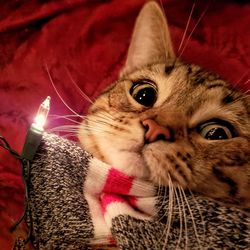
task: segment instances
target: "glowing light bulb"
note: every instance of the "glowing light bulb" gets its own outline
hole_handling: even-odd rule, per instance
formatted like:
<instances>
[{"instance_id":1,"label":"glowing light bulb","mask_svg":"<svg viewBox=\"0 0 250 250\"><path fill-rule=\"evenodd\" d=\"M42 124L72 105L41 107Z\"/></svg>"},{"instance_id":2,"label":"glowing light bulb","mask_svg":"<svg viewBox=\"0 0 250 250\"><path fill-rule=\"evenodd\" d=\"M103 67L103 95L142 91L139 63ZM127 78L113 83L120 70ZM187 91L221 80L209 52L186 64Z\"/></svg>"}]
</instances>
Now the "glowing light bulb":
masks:
<instances>
[{"instance_id":1,"label":"glowing light bulb","mask_svg":"<svg viewBox=\"0 0 250 250\"><path fill-rule=\"evenodd\" d=\"M26 159L27 160L32 161L41 142L44 131L43 126L45 125L50 108L50 99L52 99L48 96L42 103L39 108L36 116L35 119L34 123L32 123L30 128L28 129L22 153L22 158Z\"/></svg>"},{"instance_id":2,"label":"glowing light bulb","mask_svg":"<svg viewBox=\"0 0 250 250\"><path fill-rule=\"evenodd\" d=\"M50 108L50 99L51 99L49 95L42 103L39 108L37 114L35 118L35 125L42 129L46 122L47 118Z\"/></svg>"}]
</instances>

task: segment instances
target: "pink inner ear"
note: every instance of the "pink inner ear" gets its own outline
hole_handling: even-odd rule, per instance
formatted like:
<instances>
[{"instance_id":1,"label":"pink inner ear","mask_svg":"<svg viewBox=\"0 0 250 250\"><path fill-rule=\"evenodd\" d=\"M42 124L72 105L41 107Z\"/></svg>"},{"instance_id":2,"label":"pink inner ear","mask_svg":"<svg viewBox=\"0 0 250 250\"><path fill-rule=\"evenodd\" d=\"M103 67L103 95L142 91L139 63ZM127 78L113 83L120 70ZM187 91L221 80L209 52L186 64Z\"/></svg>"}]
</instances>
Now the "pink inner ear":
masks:
<instances>
[{"instance_id":1,"label":"pink inner ear","mask_svg":"<svg viewBox=\"0 0 250 250\"><path fill-rule=\"evenodd\" d=\"M127 58L124 69L121 71L121 75L129 73L135 70L144 66L152 64L158 62L166 62L175 59L175 56L167 22L165 15L162 10L160 6L155 2L149 2L144 5L137 18L128 52Z\"/></svg>"}]
</instances>

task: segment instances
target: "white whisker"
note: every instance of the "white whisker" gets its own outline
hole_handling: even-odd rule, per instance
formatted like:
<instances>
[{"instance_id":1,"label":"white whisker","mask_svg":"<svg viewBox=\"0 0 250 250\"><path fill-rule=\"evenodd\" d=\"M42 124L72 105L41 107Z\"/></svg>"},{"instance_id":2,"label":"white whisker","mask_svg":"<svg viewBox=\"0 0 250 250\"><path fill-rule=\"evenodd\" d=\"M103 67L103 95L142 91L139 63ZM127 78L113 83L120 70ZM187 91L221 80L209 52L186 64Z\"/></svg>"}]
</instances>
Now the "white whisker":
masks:
<instances>
[{"instance_id":1,"label":"white whisker","mask_svg":"<svg viewBox=\"0 0 250 250\"><path fill-rule=\"evenodd\" d=\"M88 95L83 92L83 91L78 85L73 78L67 66L66 69L68 75L72 82L79 92L82 97L86 100L92 104L93 104L93 102Z\"/></svg>"},{"instance_id":2,"label":"white whisker","mask_svg":"<svg viewBox=\"0 0 250 250\"><path fill-rule=\"evenodd\" d=\"M178 57L181 58L183 53L184 53L185 50L189 42L189 41L198 25L206 13L208 9L208 5L204 11L203 11L201 15L197 21L197 22L191 31L188 37L184 46L183 47L183 48L180 53Z\"/></svg>"},{"instance_id":3,"label":"white whisker","mask_svg":"<svg viewBox=\"0 0 250 250\"><path fill-rule=\"evenodd\" d=\"M190 189L188 189L189 192L199 212L201 220L201 222L203 226L203 237L202 242L205 242L205 237L206 231L204 218L203 218L200 206L197 201L195 197Z\"/></svg>"},{"instance_id":4,"label":"white whisker","mask_svg":"<svg viewBox=\"0 0 250 250\"><path fill-rule=\"evenodd\" d=\"M186 36L187 31L190 23L193 12L194 11L195 3L193 3L191 11L189 15L188 19L184 32L179 46L178 51L179 52L183 44L184 40Z\"/></svg>"},{"instance_id":5,"label":"white whisker","mask_svg":"<svg viewBox=\"0 0 250 250\"><path fill-rule=\"evenodd\" d=\"M195 235L198 244L200 249L202 249L201 244L198 233L194 217L192 211L191 207L190 206L185 193L182 187L180 185L180 190L181 190L185 201L190 215L192 222Z\"/></svg>"},{"instance_id":6,"label":"white whisker","mask_svg":"<svg viewBox=\"0 0 250 250\"><path fill-rule=\"evenodd\" d=\"M178 189L180 196L180 198L183 210L182 209L183 213L184 224L185 240L185 249L187 249L188 245L188 232L187 221L185 204L182 193L181 194L180 188L178 185ZM181 238L178 241L178 245L180 242ZM180 235L181 236L181 232Z\"/></svg>"},{"instance_id":7,"label":"white whisker","mask_svg":"<svg viewBox=\"0 0 250 250\"><path fill-rule=\"evenodd\" d=\"M59 93L56 87L55 86L55 85L49 70L48 67L47 63L45 63L45 67L50 81L56 93L65 106L74 114L77 116L81 117L78 113L73 110L63 99L61 95Z\"/></svg>"},{"instance_id":8,"label":"white whisker","mask_svg":"<svg viewBox=\"0 0 250 250\"><path fill-rule=\"evenodd\" d=\"M247 80L242 84L245 85L250 82L250 79Z\"/></svg>"},{"instance_id":9,"label":"white whisker","mask_svg":"<svg viewBox=\"0 0 250 250\"><path fill-rule=\"evenodd\" d=\"M54 120L63 119L69 121L73 123L78 124L79 124L80 126L81 122L79 122L70 118L66 116L54 115L50 115L50 118L53 118L49 120Z\"/></svg>"},{"instance_id":10,"label":"white whisker","mask_svg":"<svg viewBox=\"0 0 250 250\"><path fill-rule=\"evenodd\" d=\"M248 70L238 79L239 80L234 83L237 85L241 84L240 83L243 79L249 72L249 70Z\"/></svg>"},{"instance_id":11,"label":"white whisker","mask_svg":"<svg viewBox=\"0 0 250 250\"><path fill-rule=\"evenodd\" d=\"M169 191L169 195L168 212L166 229L163 234L165 238L164 241L163 248L165 249L166 245L167 246L170 230L172 222L173 211L174 195L174 189L170 175L168 173L168 181ZM166 234L165 233L166 230Z\"/></svg>"}]
</instances>

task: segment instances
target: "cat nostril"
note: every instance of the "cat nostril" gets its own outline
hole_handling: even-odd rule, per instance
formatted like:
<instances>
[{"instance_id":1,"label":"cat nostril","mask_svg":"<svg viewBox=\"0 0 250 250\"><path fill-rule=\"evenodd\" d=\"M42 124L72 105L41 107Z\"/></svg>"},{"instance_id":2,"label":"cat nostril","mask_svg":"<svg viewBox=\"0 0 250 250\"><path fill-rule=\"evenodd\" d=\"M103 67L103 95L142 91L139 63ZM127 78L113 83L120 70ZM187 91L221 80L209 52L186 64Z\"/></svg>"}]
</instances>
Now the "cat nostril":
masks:
<instances>
[{"instance_id":1,"label":"cat nostril","mask_svg":"<svg viewBox=\"0 0 250 250\"><path fill-rule=\"evenodd\" d=\"M147 125L143 125L145 129L146 133L149 129L149 125L145 124Z\"/></svg>"},{"instance_id":2,"label":"cat nostril","mask_svg":"<svg viewBox=\"0 0 250 250\"><path fill-rule=\"evenodd\" d=\"M153 142L159 140L171 140L171 133L169 128L159 125L155 120L149 119L147 119L142 122L142 123L146 131L145 132L145 143L148 143Z\"/></svg>"},{"instance_id":3,"label":"cat nostril","mask_svg":"<svg viewBox=\"0 0 250 250\"><path fill-rule=\"evenodd\" d=\"M156 141L159 140L167 140L167 139L164 134L160 134L156 137Z\"/></svg>"}]
</instances>

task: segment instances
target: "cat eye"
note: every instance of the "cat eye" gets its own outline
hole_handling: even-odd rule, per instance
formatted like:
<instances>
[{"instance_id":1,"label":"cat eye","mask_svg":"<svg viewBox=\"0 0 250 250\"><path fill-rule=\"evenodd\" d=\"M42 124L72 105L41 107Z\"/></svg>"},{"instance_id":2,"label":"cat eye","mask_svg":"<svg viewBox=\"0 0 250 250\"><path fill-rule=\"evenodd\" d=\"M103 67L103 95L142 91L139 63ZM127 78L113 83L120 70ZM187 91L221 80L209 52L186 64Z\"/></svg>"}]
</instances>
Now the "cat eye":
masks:
<instances>
[{"instance_id":1,"label":"cat eye","mask_svg":"<svg viewBox=\"0 0 250 250\"><path fill-rule=\"evenodd\" d=\"M134 83L130 90L130 93L131 95L134 99L136 101L140 104L146 107L152 107L156 101L157 99L157 88L155 84L150 80L141 80Z\"/></svg>"},{"instance_id":2,"label":"cat eye","mask_svg":"<svg viewBox=\"0 0 250 250\"><path fill-rule=\"evenodd\" d=\"M200 135L204 138L208 140L224 140L233 138L235 135L232 126L223 122L208 122L200 126L199 131Z\"/></svg>"}]
</instances>

